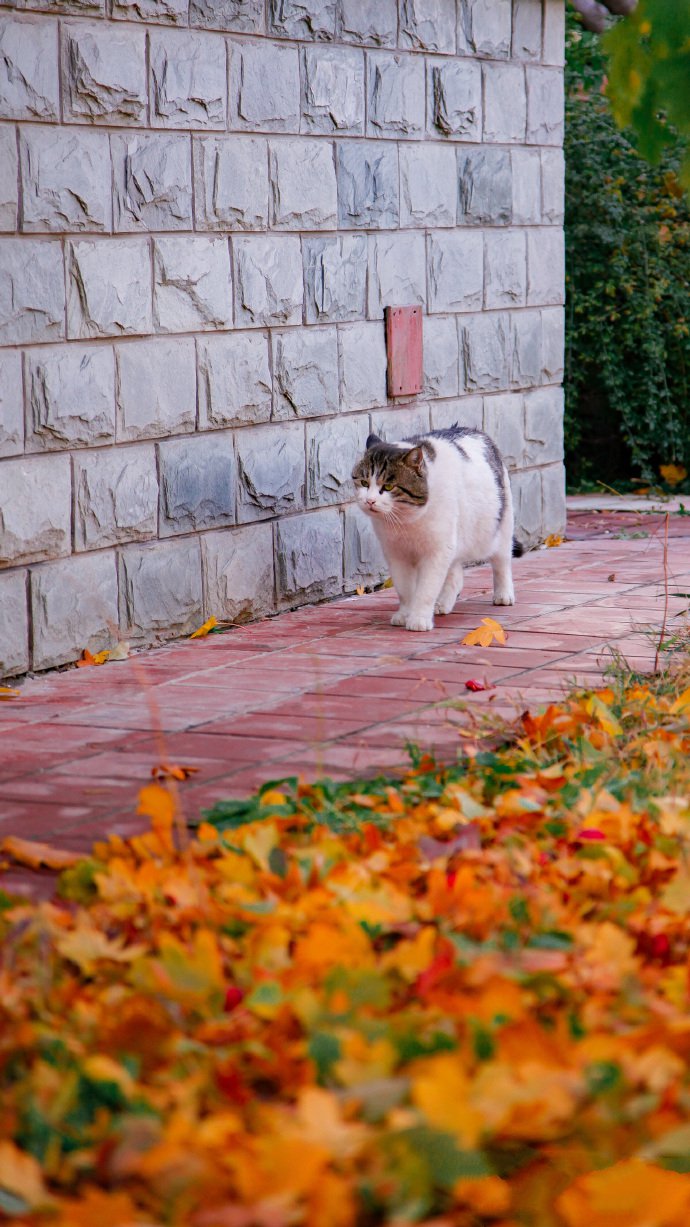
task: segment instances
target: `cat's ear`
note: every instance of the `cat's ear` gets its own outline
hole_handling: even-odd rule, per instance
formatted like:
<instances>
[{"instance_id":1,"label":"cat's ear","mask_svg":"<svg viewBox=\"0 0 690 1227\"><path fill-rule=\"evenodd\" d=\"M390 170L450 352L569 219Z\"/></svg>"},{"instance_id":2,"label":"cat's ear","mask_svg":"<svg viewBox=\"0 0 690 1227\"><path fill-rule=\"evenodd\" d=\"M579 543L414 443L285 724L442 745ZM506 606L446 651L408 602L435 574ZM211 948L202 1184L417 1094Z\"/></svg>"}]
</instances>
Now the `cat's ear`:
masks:
<instances>
[{"instance_id":1,"label":"cat's ear","mask_svg":"<svg viewBox=\"0 0 690 1227\"><path fill-rule=\"evenodd\" d=\"M378 435L372 433L367 438L365 446L367 450L377 444L381 443L382 441Z\"/></svg>"},{"instance_id":2,"label":"cat's ear","mask_svg":"<svg viewBox=\"0 0 690 1227\"><path fill-rule=\"evenodd\" d=\"M406 452L403 458L405 464L412 468L416 473L421 474L425 466L423 447L417 446Z\"/></svg>"}]
</instances>

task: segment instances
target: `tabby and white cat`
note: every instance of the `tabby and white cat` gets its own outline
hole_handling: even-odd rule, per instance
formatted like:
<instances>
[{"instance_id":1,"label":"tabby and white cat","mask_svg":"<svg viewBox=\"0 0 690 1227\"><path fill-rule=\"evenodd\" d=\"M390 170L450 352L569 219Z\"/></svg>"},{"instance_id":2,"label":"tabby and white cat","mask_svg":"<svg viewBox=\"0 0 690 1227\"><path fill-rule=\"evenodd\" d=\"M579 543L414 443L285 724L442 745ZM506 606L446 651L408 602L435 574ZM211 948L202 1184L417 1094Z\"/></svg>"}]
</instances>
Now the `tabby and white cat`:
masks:
<instances>
[{"instance_id":1,"label":"tabby and white cat","mask_svg":"<svg viewBox=\"0 0 690 1227\"><path fill-rule=\"evenodd\" d=\"M432 631L434 614L450 613L462 588L464 564L489 560L493 569L494 605L514 604L511 557L523 551L513 540L513 508L508 475L500 454L492 440L482 432L456 425L389 444L372 434L367 440L365 453L353 469L357 503L371 521L386 558L400 603L390 622L412 631Z\"/></svg>"}]
</instances>

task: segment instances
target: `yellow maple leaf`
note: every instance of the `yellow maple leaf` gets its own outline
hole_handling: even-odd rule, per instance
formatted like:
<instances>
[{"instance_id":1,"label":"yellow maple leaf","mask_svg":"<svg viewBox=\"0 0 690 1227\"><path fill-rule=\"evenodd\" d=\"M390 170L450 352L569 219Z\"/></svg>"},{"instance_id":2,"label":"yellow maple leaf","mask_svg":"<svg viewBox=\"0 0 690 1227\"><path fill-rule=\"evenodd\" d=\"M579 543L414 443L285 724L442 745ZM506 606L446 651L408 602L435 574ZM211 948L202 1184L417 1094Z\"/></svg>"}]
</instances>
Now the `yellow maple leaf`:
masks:
<instances>
[{"instance_id":1,"label":"yellow maple leaf","mask_svg":"<svg viewBox=\"0 0 690 1227\"><path fill-rule=\"evenodd\" d=\"M189 638L194 639L206 637L209 633L217 624L217 620L213 615L196 630L190 634Z\"/></svg>"},{"instance_id":2,"label":"yellow maple leaf","mask_svg":"<svg viewBox=\"0 0 690 1227\"><path fill-rule=\"evenodd\" d=\"M477 1142L481 1134L483 1122L480 1114L468 1100L469 1082L457 1056L453 1054L443 1054L426 1062L423 1070L412 1082L412 1100L423 1113L429 1124L437 1129L453 1133L463 1147L472 1148Z\"/></svg>"},{"instance_id":3,"label":"yellow maple leaf","mask_svg":"<svg viewBox=\"0 0 690 1227\"><path fill-rule=\"evenodd\" d=\"M684 481L687 476L687 470L684 466L671 463L672 464L661 465L659 469L660 474L667 484L674 487Z\"/></svg>"},{"instance_id":4,"label":"yellow maple leaf","mask_svg":"<svg viewBox=\"0 0 690 1227\"><path fill-rule=\"evenodd\" d=\"M556 534L550 534L545 541L545 545L549 548L557 547L563 544L564 540L563 536Z\"/></svg>"},{"instance_id":5,"label":"yellow maple leaf","mask_svg":"<svg viewBox=\"0 0 690 1227\"><path fill-rule=\"evenodd\" d=\"M110 938L90 922L87 915L79 915L75 928L65 933L60 934L56 941L56 947L61 955L77 965L84 974L90 975L100 960L122 963L129 962L140 956L147 948L142 945L126 945L124 937Z\"/></svg>"},{"instance_id":6,"label":"yellow maple leaf","mask_svg":"<svg viewBox=\"0 0 690 1227\"><path fill-rule=\"evenodd\" d=\"M462 646L476 646L489 647L495 641L500 644L505 644L506 636L503 627L495 619L488 617L482 619L482 624L467 634L462 641Z\"/></svg>"}]
</instances>

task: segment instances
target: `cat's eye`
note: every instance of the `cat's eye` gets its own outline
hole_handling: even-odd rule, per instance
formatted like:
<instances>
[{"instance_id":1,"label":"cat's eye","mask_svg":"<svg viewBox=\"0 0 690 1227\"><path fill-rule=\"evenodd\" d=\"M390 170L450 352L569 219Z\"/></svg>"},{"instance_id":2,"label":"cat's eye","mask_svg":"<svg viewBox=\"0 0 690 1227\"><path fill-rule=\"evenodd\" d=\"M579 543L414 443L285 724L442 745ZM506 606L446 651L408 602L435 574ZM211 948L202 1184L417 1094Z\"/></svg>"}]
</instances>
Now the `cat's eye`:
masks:
<instances>
[{"instance_id":1,"label":"cat's eye","mask_svg":"<svg viewBox=\"0 0 690 1227\"><path fill-rule=\"evenodd\" d=\"M381 492L391 492L395 488L393 483L385 483L381 488Z\"/></svg>"},{"instance_id":2,"label":"cat's eye","mask_svg":"<svg viewBox=\"0 0 690 1227\"><path fill-rule=\"evenodd\" d=\"M359 480L359 484L364 487L368 486L370 481L366 478L360 478Z\"/></svg>"}]
</instances>

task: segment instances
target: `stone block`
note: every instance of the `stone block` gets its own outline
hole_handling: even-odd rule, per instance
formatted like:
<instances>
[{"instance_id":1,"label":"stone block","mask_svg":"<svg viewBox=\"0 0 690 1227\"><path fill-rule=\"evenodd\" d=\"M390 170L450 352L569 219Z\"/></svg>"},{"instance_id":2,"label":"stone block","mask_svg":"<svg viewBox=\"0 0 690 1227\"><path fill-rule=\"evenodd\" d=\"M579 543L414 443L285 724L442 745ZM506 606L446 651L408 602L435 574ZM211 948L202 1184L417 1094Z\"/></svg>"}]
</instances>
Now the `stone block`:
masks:
<instances>
[{"instance_id":1,"label":"stone block","mask_svg":"<svg viewBox=\"0 0 690 1227\"><path fill-rule=\"evenodd\" d=\"M431 427L433 430L444 429L457 425L479 430L483 430L483 400L481 396L466 396L458 399L433 402L430 406Z\"/></svg>"},{"instance_id":2,"label":"stone block","mask_svg":"<svg viewBox=\"0 0 690 1227\"><path fill-rule=\"evenodd\" d=\"M27 571L13 571L0 575L0 624L2 631L0 638L0 677L16 676L29 670L29 641L27 587Z\"/></svg>"},{"instance_id":3,"label":"stone block","mask_svg":"<svg viewBox=\"0 0 690 1227\"><path fill-rule=\"evenodd\" d=\"M469 317L460 322L460 349L465 388L468 392L504 390L509 387L510 326L509 315L502 313L488 313Z\"/></svg>"},{"instance_id":4,"label":"stone block","mask_svg":"<svg viewBox=\"0 0 690 1227\"><path fill-rule=\"evenodd\" d=\"M2 237L0 241L0 345L6 345L56 340L65 337L65 294L62 250L60 240L46 241Z\"/></svg>"},{"instance_id":5,"label":"stone block","mask_svg":"<svg viewBox=\"0 0 690 1227\"><path fill-rule=\"evenodd\" d=\"M397 228L399 220L399 188L398 149L393 143L379 144L352 140L338 144L336 152L336 163L338 194L338 223L340 228L380 228L384 229Z\"/></svg>"},{"instance_id":6,"label":"stone block","mask_svg":"<svg viewBox=\"0 0 690 1227\"><path fill-rule=\"evenodd\" d=\"M521 394L509 393L498 395L492 395L484 397L484 430L497 446L508 469L521 468L525 463L524 410L524 399Z\"/></svg>"},{"instance_id":7,"label":"stone block","mask_svg":"<svg viewBox=\"0 0 690 1227\"><path fill-rule=\"evenodd\" d=\"M68 122L90 122L123 125L145 124L147 116L146 53L146 33L143 29L106 25L87 25L80 23L65 23L62 27L62 68L64 118Z\"/></svg>"},{"instance_id":8,"label":"stone block","mask_svg":"<svg viewBox=\"0 0 690 1227\"><path fill-rule=\"evenodd\" d=\"M25 457L1 460L0 465L0 488L3 492L0 507L0 567L65 556L71 552L71 480L70 459L68 455Z\"/></svg>"},{"instance_id":9,"label":"stone block","mask_svg":"<svg viewBox=\"0 0 690 1227\"><path fill-rule=\"evenodd\" d=\"M151 288L151 261L148 241L143 238L132 239L84 240L70 241L67 246L67 329L69 338L85 338L150 333L152 329Z\"/></svg>"},{"instance_id":10,"label":"stone block","mask_svg":"<svg viewBox=\"0 0 690 1227\"><path fill-rule=\"evenodd\" d=\"M530 65L526 68L527 100L527 119L526 140L530 144L562 147L564 134L564 85L563 70L556 68Z\"/></svg>"},{"instance_id":11,"label":"stone block","mask_svg":"<svg viewBox=\"0 0 690 1227\"><path fill-rule=\"evenodd\" d=\"M268 225L268 206L269 192L267 143L265 139L235 134L229 137L195 137L193 141L195 204L195 219L197 228L204 230L265 230Z\"/></svg>"},{"instance_id":12,"label":"stone block","mask_svg":"<svg viewBox=\"0 0 690 1227\"><path fill-rule=\"evenodd\" d=\"M170 25L186 25L187 21L189 5L188 0L112 0L112 18L130 21L140 20L149 23L154 23Z\"/></svg>"},{"instance_id":13,"label":"stone block","mask_svg":"<svg viewBox=\"0 0 690 1227\"><path fill-rule=\"evenodd\" d=\"M429 406L417 403L411 406L393 408L374 411L371 415L371 430L385 441L393 442L411 438L419 434L428 432L430 428Z\"/></svg>"},{"instance_id":14,"label":"stone block","mask_svg":"<svg viewBox=\"0 0 690 1227\"><path fill-rule=\"evenodd\" d=\"M193 431L196 424L196 393L195 348L193 338L182 337L171 340L161 338L131 342L115 346L116 368L117 440L124 441L165 436Z\"/></svg>"},{"instance_id":15,"label":"stone block","mask_svg":"<svg viewBox=\"0 0 690 1227\"><path fill-rule=\"evenodd\" d=\"M511 17L511 0L458 0L458 27L457 31L458 53L466 55L475 55L492 59L504 59L510 57L512 28Z\"/></svg>"},{"instance_id":16,"label":"stone block","mask_svg":"<svg viewBox=\"0 0 690 1227\"><path fill-rule=\"evenodd\" d=\"M537 61L541 58L542 42L542 5L541 0L514 0L513 15L512 48L512 58L519 60Z\"/></svg>"},{"instance_id":17,"label":"stone block","mask_svg":"<svg viewBox=\"0 0 690 1227\"><path fill-rule=\"evenodd\" d=\"M313 230L336 228L337 200L336 179L332 148L329 142L292 138L271 142L269 157L269 173L271 196L271 225L279 229Z\"/></svg>"},{"instance_id":18,"label":"stone block","mask_svg":"<svg viewBox=\"0 0 690 1227\"><path fill-rule=\"evenodd\" d=\"M157 536L158 516L158 486L155 449L152 443L132 446L100 449L76 455L74 462L74 507L75 551L85 551L132 541L141 541Z\"/></svg>"},{"instance_id":19,"label":"stone block","mask_svg":"<svg viewBox=\"0 0 690 1227\"><path fill-rule=\"evenodd\" d=\"M444 61L429 61L427 72L427 131L434 137L442 135L451 139L477 143L481 140L482 122L482 90L481 67L477 62L452 59Z\"/></svg>"},{"instance_id":20,"label":"stone block","mask_svg":"<svg viewBox=\"0 0 690 1227\"><path fill-rule=\"evenodd\" d=\"M71 345L39 348L25 352L25 368L27 451L37 451L96 445L113 442L115 437L115 385L114 356L111 346L84 347Z\"/></svg>"},{"instance_id":21,"label":"stone block","mask_svg":"<svg viewBox=\"0 0 690 1227\"><path fill-rule=\"evenodd\" d=\"M159 30L150 32L151 125L156 127L224 129L226 125L226 99L227 89L225 40L215 35L184 30Z\"/></svg>"},{"instance_id":22,"label":"stone block","mask_svg":"<svg viewBox=\"0 0 690 1227\"><path fill-rule=\"evenodd\" d=\"M541 476L538 470L515 471L510 476L515 520L515 536L526 547L533 546L543 539L543 513Z\"/></svg>"},{"instance_id":23,"label":"stone block","mask_svg":"<svg viewBox=\"0 0 690 1227\"><path fill-rule=\"evenodd\" d=\"M372 136L417 137L423 135L425 115L425 77L423 60L417 57L372 51L368 53L368 104L367 133Z\"/></svg>"},{"instance_id":24,"label":"stone block","mask_svg":"<svg viewBox=\"0 0 690 1227\"><path fill-rule=\"evenodd\" d=\"M462 224L510 224L512 216L513 196L513 186L511 162L511 151L486 146L478 149L458 151L458 169L459 203L458 221Z\"/></svg>"},{"instance_id":25,"label":"stone block","mask_svg":"<svg viewBox=\"0 0 690 1227\"><path fill-rule=\"evenodd\" d=\"M116 562L114 552L98 552L93 554L75 557L30 571L30 587L33 633L33 653L32 666L34 670L53 668L77 659L85 649L94 653L111 646L117 637L118 611Z\"/></svg>"},{"instance_id":26,"label":"stone block","mask_svg":"<svg viewBox=\"0 0 690 1227\"><path fill-rule=\"evenodd\" d=\"M483 137L485 142L514 143L521 143L525 141L527 107L524 66L519 64L487 63L482 66L484 82L484 116Z\"/></svg>"},{"instance_id":27,"label":"stone block","mask_svg":"<svg viewBox=\"0 0 690 1227\"><path fill-rule=\"evenodd\" d=\"M227 526L235 522L236 469L232 431L165 440L159 444L160 515L160 537L203 529Z\"/></svg>"},{"instance_id":28,"label":"stone block","mask_svg":"<svg viewBox=\"0 0 690 1227\"><path fill-rule=\"evenodd\" d=\"M337 322L363 318L366 308L367 236L358 234L347 234L334 237L315 237L305 236L302 240L306 297L306 323Z\"/></svg>"},{"instance_id":29,"label":"stone block","mask_svg":"<svg viewBox=\"0 0 690 1227\"><path fill-rule=\"evenodd\" d=\"M340 512L333 508L279 520L276 526L276 571L278 598L282 607L335 596L343 591L343 526Z\"/></svg>"},{"instance_id":30,"label":"stone block","mask_svg":"<svg viewBox=\"0 0 690 1227\"><path fill-rule=\"evenodd\" d=\"M233 42L230 48L230 128L277 132L298 132L300 128L300 88L299 53L296 47L281 45L265 40L257 42Z\"/></svg>"},{"instance_id":31,"label":"stone block","mask_svg":"<svg viewBox=\"0 0 690 1227\"><path fill-rule=\"evenodd\" d=\"M340 503L352 499L351 471L357 458L363 453L369 430L368 414L345 416L325 422L311 423L307 425L307 491L308 503L312 506Z\"/></svg>"},{"instance_id":32,"label":"stone block","mask_svg":"<svg viewBox=\"0 0 690 1227\"><path fill-rule=\"evenodd\" d=\"M365 82L363 53L356 49L317 47L302 48L303 89L302 94L302 111L304 131L316 133L363 134L365 111L364 86Z\"/></svg>"},{"instance_id":33,"label":"stone block","mask_svg":"<svg viewBox=\"0 0 690 1227\"><path fill-rule=\"evenodd\" d=\"M355 506L347 506L344 511L344 568L345 588L350 591L361 585L374 586L381 582L388 574L388 568L378 540L369 520Z\"/></svg>"},{"instance_id":34,"label":"stone block","mask_svg":"<svg viewBox=\"0 0 690 1227\"><path fill-rule=\"evenodd\" d=\"M423 233L400 233L369 236L368 314L370 318L382 319L385 306L415 305L426 301L426 274L425 237Z\"/></svg>"},{"instance_id":35,"label":"stone block","mask_svg":"<svg viewBox=\"0 0 690 1227\"><path fill-rule=\"evenodd\" d=\"M339 342L341 385L341 409L345 412L382 406L387 403L386 380L387 376L387 361L384 326L378 322L360 322L341 326L339 330Z\"/></svg>"},{"instance_id":36,"label":"stone block","mask_svg":"<svg viewBox=\"0 0 690 1227\"><path fill-rule=\"evenodd\" d=\"M20 131L20 154L22 193L22 228L24 232L67 231L110 231L112 226L110 153L107 133L94 131L26 125Z\"/></svg>"},{"instance_id":37,"label":"stone block","mask_svg":"<svg viewBox=\"0 0 690 1227\"><path fill-rule=\"evenodd\" d=\"M509 380L511 388L529 388L541 383L542 355L542 325L540 312L532 310L521 310L512 314L510 321Z\"/></svg>"},{"instance_id":38,"label":"stone block","mask_svg":"<svg viewBox=\"0 0 690 1227\"><path fill-rule=\"evenodd\" d=\"M336 8L336 0L268 0L269 18L269 32L275 35L297 39L332 40L335 34Z\"/></svg>"},{"instance_id":39,"label":"stone block","mask_svg":"<svg viewBox=\"0 0 690 1227\"><path fill-rule=\"evenodd\" d=\"M400 17L400 45L419 50L453 54L456 49L456 18L455 5L450 5L444 0L401 0Z\"/></svg>"},{"instance_id":40,"label":"stone block","mask_svg":"<svg viewBox=\"0 0 690 1227\"><path fill-rule=\"evenodd\" d=\"M203 618L203 608L200 543L198 538L176 541L172 540L141 546L127 546L120 553L120 566L121 625L125 636L140 639L150 639L154 636L183 635L197 628Z\"/></svg>"},{"instance_id":41,"label":"stone block","mask_svg":"<svg viewBox=\"0 0 690 1227\"><path fill-rule=\"evenodd\" d=\"M424 394L430 397L457 397L459 390L459 348L457 322L456 317L430 316L424 320L423 350L424 354Z\"/></svg>"},{"instance_id":42,"label":"stone block","mask_svg":"<svg viewBox=\"0 0 690 1227\"><path fill-rule=\"evenodd\" d=\"M401 194L400 207L400 226L405 227L432 227L455 226L457 210L457 171L455 149L437 144L411 143L403 146L399 149Z\"/></svg>"},{"instance_id":43,"label":"stone block","mask_svg":"<svg viewBox=\"0 0 690 1227\"><path fill-rule=\"evenodd\" d=\"M565 58L565 0L544 0L543 54L542 58L545 64L563 66Z\"/></svg>"},{"instance_id":44,"label":"stone block","mask_svg":"<svg viewBox=\"0 0 690 1227\"><path fill-rule=\"evenodd\" d=\"M538 150L519 148L513 148L510 152L512 168L512 220L515 225L534 225L540 223L542 212L541 185L541 158Z\"/></svg>"},{"instance_id":45,"label":"stone block","mask_svg":"<svg viewBox=\"0 0 690 1227\"><path fill-rule=\"evenodd\" d=\"M397 0L340 0L339 34L343 41L382 47L395 47L397 38L397 27L398 21Z\"/></svg>"},{"instance_id":46,"label":"stone block","mask_svg":"<svg viewBox=\"0 0 690 1227\"><path fill-rule=\"evenodd\" d=\"M57 121L60 113L58 59L58 22L44 18L21 18L6 14L0 18L0 114L5 118Z\"/></svg>"},{"instance_id":47,"label":"stone block","mask_svg":"<svg viewBox=\"0 0 690 1227\"><path fill-rule=\"evenodd\" d=\"M192 230L192 178L190 138L183 134L151 133L114 134L111 138L114 190L114 229L121 232Z\"/></svg>"},{"instance_id":48,"label":"stone block","mask_svg":"<svg viewBox=\"0 0 690 1227\"><path fill-rule=\"evenodd\" d=\"M16 138L14 127L9 125L0 126L0 232L14 232L18 227L18 158Z\"/></svg>"},{"instance_id":49,"label":"stone block","mask_svg":"<svg viewBox=\"0 0 690 1227\"><path fill-rule=\"evenodd\" d=\"M429 312L469 311L481 307L483 292L483 241L481 233L457 230L445 232L433 232L428 240Z\"/></svg>"},{"instance_id":50,"label":"stone block","mask_svg":"<svg viewBox=\"0 0 690 1227\"><path fill-rule=\"evenodd\" d=\"M105 16L105 0L12 0L12 6L17 9L45 11L60 15L91 16Z\"/></svg>"},{"instance_id":51,"label":"stone block","mask_svg":"<svg viewBox=\"0 0 690 1227\"><path fill-rule=\"evenodd\" d=\"M512 230L488 230L485 235L484 307L489 309L507 306L521 306L525 303L527 283L525 231Z\"/></svg>"},{"instance_id":52,"label":"stone block","mask_svg":"<svg viewBox=\"0 0 690 1227\"><path fill-rule=\"evenodd\" d=\"M564 234L561 228L532 228L528 232L527 258L528 264L528 284L527 301L528 305L562 305L564 301L565 258L564 249Z\"/></svg>"},{"instance_id":53,"label":"stone block","mask_svg":"<svg viewBox=\"0 0 690 1227\"><path fill-rule=\"evenodd\" d=\"M274 391L273 420L281 420L337 414L339 404L337 336L335 326L315 329L297 329L272 334Z\"/></svg>"},{"instance_id":54,"label":"stone block","mask_svg":"<svg viewBox=\"0 0 690 1227\"><path fill-rule=\"evenodd\" d=\"M564 371L565 315L563 307L555 307L542 310L541 314L542 328L542 366L541 377L543 382L550 383L560 383L563 378Z\"/></svg>"},{"instance_id":55,"label":"stone block","mask_svg":"<svg viewBox=\"0 0 690 1227\"><path fill-rule=\"evenodd\" d=\"M189 22L191 26L242 33L263 33L264 13L264 0L191 0L189 7Z\"/></svg>"},{"instance_id":56,"label":"stone block","mask_svg":"<svg viewBox=\"0 0 690 1227\"><path fill-rule=\"evenodd\" d=\"M238 332L198 339L197 344L200 427L225 427L259 423L270 420L272 405L272 385L269 361L268 334L256 332Z\"/></svg>"},{"instance_id":57,"label":"stone block","mask_svg":"<svg viewBox=\"0 0 690 1227\"><path fill-rule=\"evenodd\" d=\"M205 616L215 616L219 621L240 623L273 611L275 607L274 587L273 534L271 524L256 524L231 530L212 532L201 537L202 562L205 596Z\"/></svg>"},{"instance_id":58,"label":"stone block","mask_svg":"<svg viewBox=\"0 0 690 1227\"><path fill-rule=\"evenodd\" d=\"M525 465L542 465L563 460L563 426L564 404L563 389L559 387L548 387L529 390L525 396Z\"/></svg>"},{"instance_id":59,"label":"stone block","mask_svg":"<svg viewBox=\"0 0 690 1227\"><path fill-rule=\"evenodd\" d=\"M543 468L540 473L542 488L542 534L545 538L548 534L565 535L567 518L565 469L562 463Z\"/></svg>"},{"instance_id":60,"label":"stone block","mask_svg":"<svg viewBox=\"0 0 690 1227\"><path fill-rule=\"evenodd\" d=\"M306 462L303 422L283 423L276 426L248 428L237 432L236 441L238 468L238 521L245 522L265 519L304 507Z\"/></svg>"},{"instance_id":61,"label":"stone block","mask_svg":"<svg viewBox=\"0 0 690 1227\"><path fill-rule=\"evenodd\" d=\"M563 149L558 148L543 148L541 152L542 206L542 218L545 223L562 224L564 216L565 166Z\"/></svg>"},{"instance_id":62,"label":"stone block","mask_svg":"<svg viewBox=\"0 0 690 1227\"><path fill-rule=\"evenodd\" d=\"M22 398L22 373L21 354L18 350L2 349L0 353L0 458L21 454L24 449L24 414Z\"/></svg>"},{"instance_id":63,"label":"stone block","mask_svg":"<svg viewBox=\"0 0 690 1227\"><path fill-rule=\"evenodd\" d=\"M240 326L301 323L303 304L303 282L300 240L298 236L278 236L273 235L233 239L236 317L236 324Z\"/></svg>"},{"instance_id":64,"label":"stone block","mask_svg":"<svg viewBox=\"0 0 690 1227\"><path fill-rule=\"evenodd\" d=\"M228 328L232 326L232 283L228 240L219 236L172 237L154 240L154 318L157 330L164 332L181 332Z\"/></svg>"}]
</instances>

